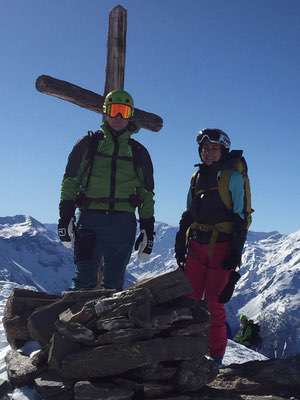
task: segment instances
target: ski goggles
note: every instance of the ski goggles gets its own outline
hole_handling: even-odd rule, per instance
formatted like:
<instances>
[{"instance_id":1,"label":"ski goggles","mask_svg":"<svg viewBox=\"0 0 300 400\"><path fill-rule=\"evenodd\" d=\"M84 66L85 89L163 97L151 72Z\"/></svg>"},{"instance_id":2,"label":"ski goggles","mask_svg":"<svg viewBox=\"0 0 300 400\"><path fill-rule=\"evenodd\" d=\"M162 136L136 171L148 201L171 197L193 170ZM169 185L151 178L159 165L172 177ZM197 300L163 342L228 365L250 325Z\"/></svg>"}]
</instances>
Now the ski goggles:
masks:
<instances>
[{"instance_id":1,"label":"ski goggles","mask_svg":"<svg viewBox=\"0 0 300 400\"><path fill-rule=\"evenodd\" d=\"M128 119L133 115L133 111L131 106L129 105L117 103L110 103L112 104L108 104L106 111L106 115L113 118L120 114L123 119Z\"/></svg>"},{"instance_id":2,"label":"ski goggles","mask_svg":"<svg viewBox=\"0 0 300 400\"><path fill-rule=\"evenodd\" d=\"M199 134L197 137L197 143L201 146L204 142L207 139L209 142L223 145L226 149L229 149L231 144L229 137L220 132L214 131L210 131L212 132L206 133L204 132Z\"/></svg>"}]
</instances>

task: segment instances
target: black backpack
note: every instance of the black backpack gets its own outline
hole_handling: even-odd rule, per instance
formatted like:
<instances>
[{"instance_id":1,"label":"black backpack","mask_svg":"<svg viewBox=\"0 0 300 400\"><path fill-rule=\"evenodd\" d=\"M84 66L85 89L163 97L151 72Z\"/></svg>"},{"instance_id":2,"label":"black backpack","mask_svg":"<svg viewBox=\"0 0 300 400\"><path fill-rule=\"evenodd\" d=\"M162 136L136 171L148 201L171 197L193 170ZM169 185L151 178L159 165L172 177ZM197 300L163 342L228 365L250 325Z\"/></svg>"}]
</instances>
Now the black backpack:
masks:
<instances>
[{"instance_id":1,"label":"black backpack","mask_svg":"<svg viewBox=\"0 0 300 400\"><path fill-rule=\"evenodd\" d=\"M259 333L260 333L260 327L258 323L253 323L252 328L251 326L252 331L252 335L250 341L251 344L255 345L259 345L262 341L261 337Z\"/></svg>"}]
</instances>

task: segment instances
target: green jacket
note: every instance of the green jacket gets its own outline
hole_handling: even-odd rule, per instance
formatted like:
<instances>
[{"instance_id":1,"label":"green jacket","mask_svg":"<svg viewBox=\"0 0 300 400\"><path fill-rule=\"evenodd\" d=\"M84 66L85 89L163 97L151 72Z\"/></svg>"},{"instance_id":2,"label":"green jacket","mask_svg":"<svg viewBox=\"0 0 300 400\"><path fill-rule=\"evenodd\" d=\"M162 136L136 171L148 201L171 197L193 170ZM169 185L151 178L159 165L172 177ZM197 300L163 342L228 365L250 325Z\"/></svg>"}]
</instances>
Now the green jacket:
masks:
<instances>
[{"instance_id":1,"label":"green jacket","mask_svg":"<svg viewBox=\"0 0 300 400\"><path fill-rule=\"evenodd\" d=\"M245 326L241 327L234 338L235 341L245 346L249 346L252 344L253 334L254 336L253 327L253 323L252 323L248 321L248 322Z\"/></svg>"},{"instance_id":2,"label":"green jacket","mask_svg":"<svg viewBox=\"0 0 300 400\"><path fill-rule=\"evenodd\" d=\"M142 169L134 165L132 157L132 149L128 141L132 133L128 129L118 137L113 136L106 124L103 124L100 131L103 132L103 140L99 140L92 167L89 180L87 174L89 159L88 155L90 139L89 135L87 135L77 142L70 154L63 179L61 189L61 201L66 200L76 200L78 194L84 187L84 192L87 199L80 208L88 209L107 210L126 211L134 213L137 206L129 202L130 195L138 195L142 203L138 206L139 218L150 218L154 216L154 192L146 189ZM88 183L86 188L87 179Z\"/></svg>"}]
</instances>

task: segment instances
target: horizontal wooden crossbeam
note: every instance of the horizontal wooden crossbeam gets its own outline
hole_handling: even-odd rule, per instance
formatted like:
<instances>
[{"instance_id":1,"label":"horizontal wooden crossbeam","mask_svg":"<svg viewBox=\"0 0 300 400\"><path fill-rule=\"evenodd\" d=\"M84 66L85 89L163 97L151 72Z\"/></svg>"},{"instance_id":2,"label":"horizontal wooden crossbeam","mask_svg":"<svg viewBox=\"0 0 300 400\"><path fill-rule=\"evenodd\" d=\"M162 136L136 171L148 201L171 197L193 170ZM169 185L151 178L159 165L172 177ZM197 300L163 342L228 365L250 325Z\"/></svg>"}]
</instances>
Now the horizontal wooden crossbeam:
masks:
<instances>
[{"instance_id":1,"label":"horizontal wooden crossbeam","mask_svg":"<svg viewBox=\"0 0 300 400\"><path fill-rule=\"evenodd\" d=\"M36 81L36 89L42 93L56 97L63 100L67 101L94 112L101 113L102 115L102 108L104 100L104 97L96 93L65 81L61 80L45 75L40 75ZM138 127L157 132L163 127L163 121L161 117L155 114L151 113L135 108L134 119Z\"/></svg>"}]
</instances>

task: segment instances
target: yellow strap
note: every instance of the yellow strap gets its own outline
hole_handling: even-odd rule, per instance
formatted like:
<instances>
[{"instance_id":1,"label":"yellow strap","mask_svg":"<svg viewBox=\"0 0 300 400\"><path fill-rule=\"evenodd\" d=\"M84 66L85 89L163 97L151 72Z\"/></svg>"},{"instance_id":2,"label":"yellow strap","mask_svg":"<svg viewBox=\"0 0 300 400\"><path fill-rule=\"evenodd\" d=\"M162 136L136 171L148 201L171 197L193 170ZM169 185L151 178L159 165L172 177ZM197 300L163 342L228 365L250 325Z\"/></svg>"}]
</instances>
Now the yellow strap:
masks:
<instances>
[{"instance_id":1,"label":"yellow strap","mask_svg":"<svg viewBox=\"0 0 300 400\"><path fill-rule=\"evenodd\" d=\"M207 224L202 224L195 222L191 224L189 229L194 229L202 231L209 232L215 230L222 233L228 233L228 234L232 233L233 229L233 223L229 221L226 221L211 225Z\"/></svg>"},{"instance_id":2,"label":"yellow strap","mask_svg":"<svg viewBox=\"0 0 300 400\"><path fill-rule=\"evenodd\" d=\"M223 222L212 225L196 223L196 222L191 224L187 231L186 236L186 243L188 242L189 236L191 230L198 230L206 232L212 232L211 237L209 243L208 253L210 258L212 256L214 247L217 241L219 233L225 233L229 234L232 233L233 229L233 223L228 221L224 221L226 222Z\"/></svg>"}]
</instances>

